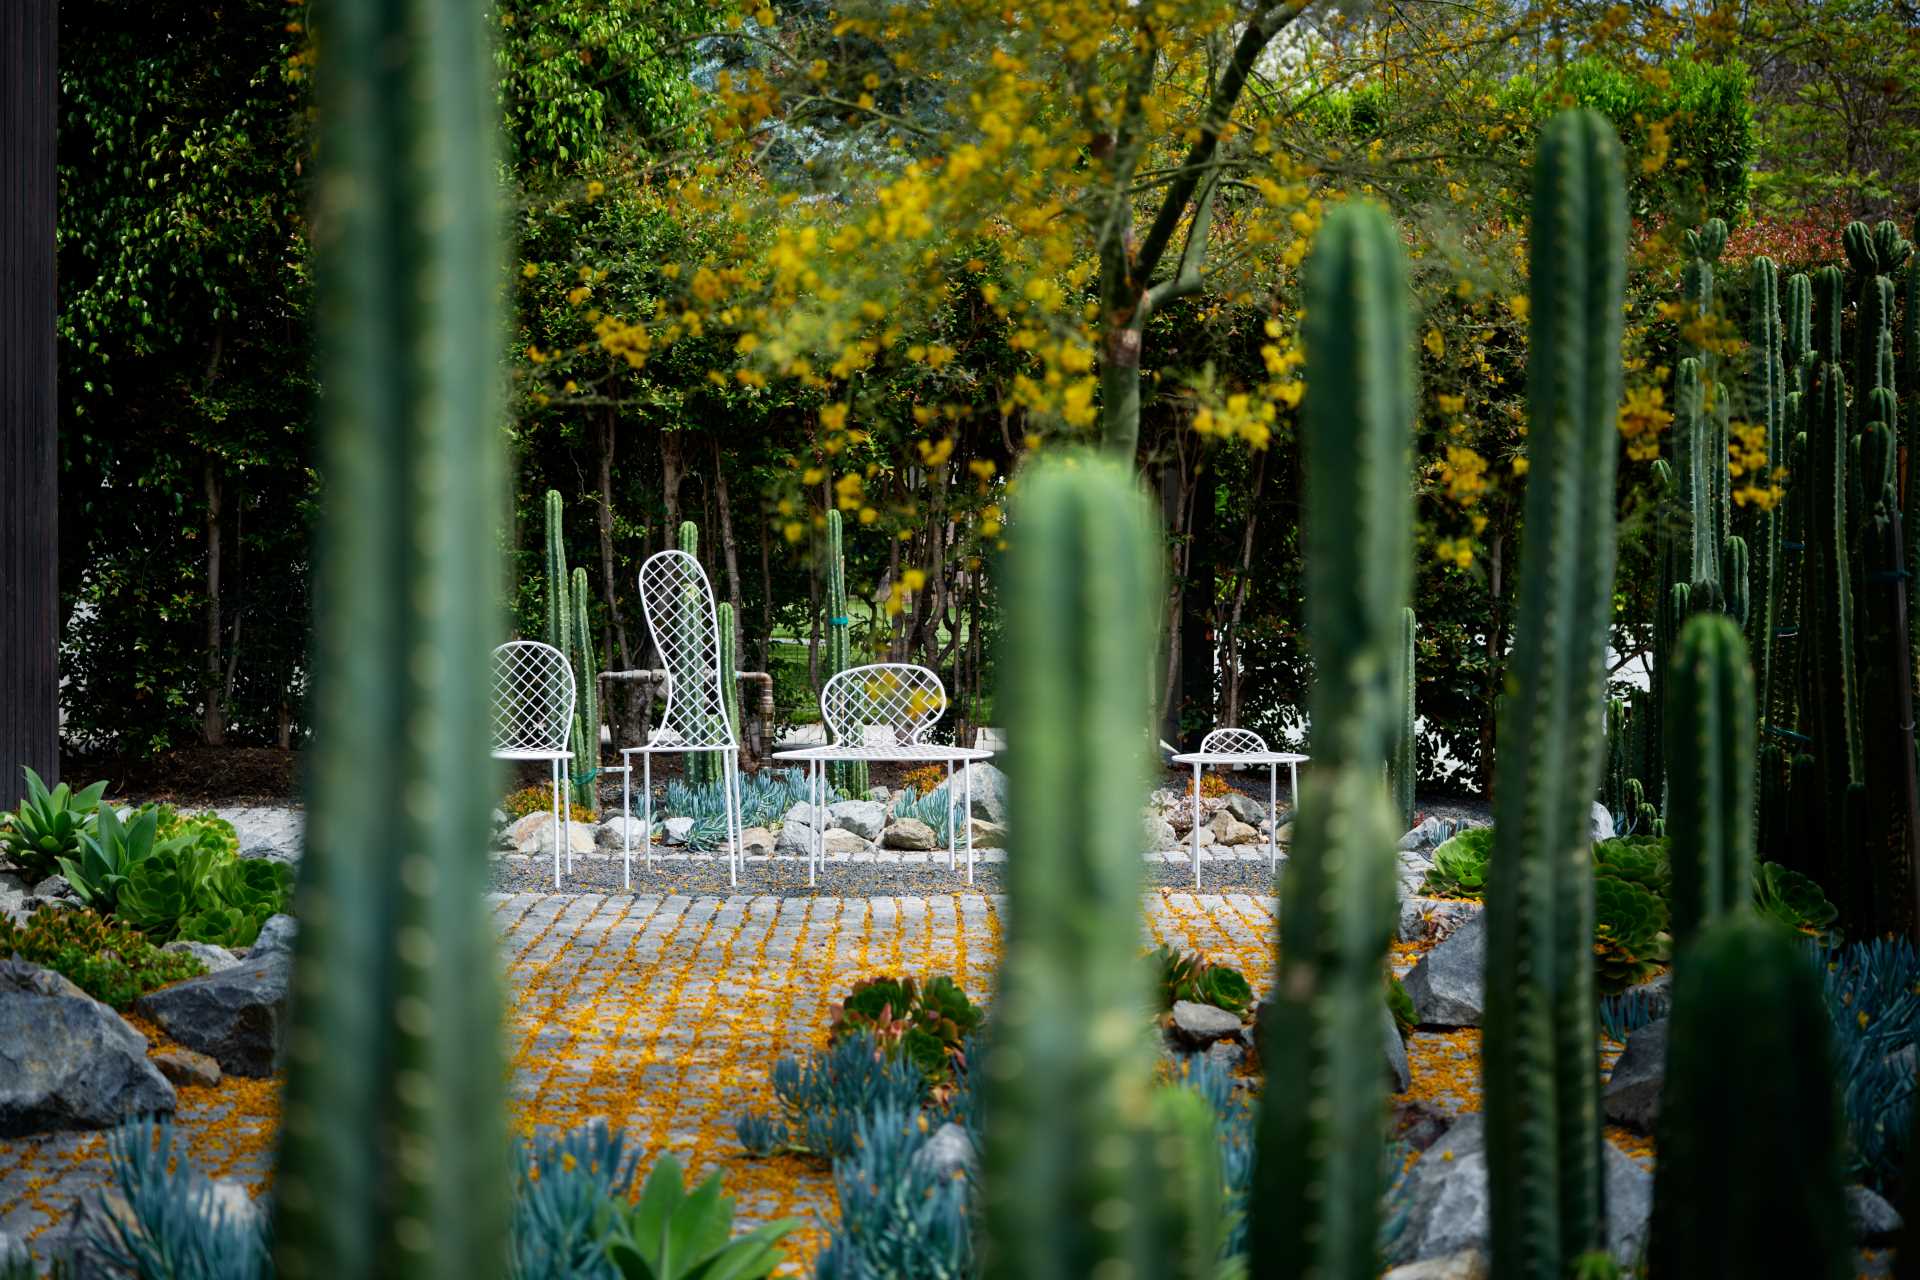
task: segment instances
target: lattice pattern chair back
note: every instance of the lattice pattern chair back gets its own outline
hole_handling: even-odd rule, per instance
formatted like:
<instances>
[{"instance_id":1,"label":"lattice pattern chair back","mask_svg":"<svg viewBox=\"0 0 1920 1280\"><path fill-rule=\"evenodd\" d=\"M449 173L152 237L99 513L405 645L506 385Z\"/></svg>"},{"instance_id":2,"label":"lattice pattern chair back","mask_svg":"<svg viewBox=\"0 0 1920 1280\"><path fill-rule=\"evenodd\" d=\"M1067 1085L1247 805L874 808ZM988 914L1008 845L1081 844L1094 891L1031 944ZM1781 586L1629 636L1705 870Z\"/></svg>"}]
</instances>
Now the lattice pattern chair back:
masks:
<instances>
[{"instance_id":1,"label":"lattice pattern chair back","mask_svg":"<svg viewBox=\"0 0 1920 1280\"><path fill-rule=\"evenodd\" d=\"M712 589L696 558L679 550L665 550L646 559L638 575L643 612L668 675L665 712L649 738L653 745L707 748L735 745L734 731L727 718L723 682L735 675L718 671L719 634Z\"/></svg>"},{"instance_id":2,"label":"lattice pattern chair back","mask_svg":"<svg viewBox=\"0 0 1920 1280\"><path fill-rule=\"evenodd\" d=\"M1236 727L1222 727L1211 730L1204 738L1200 749L1201 753L1224 753L1241 754L1264 753L1269 749L1263 739L1253 731Z\"/></svg>"},{"instance_id":3,"label":"lattice pattern chair back","mask_svg":"<svg viewBox=\"0 0 1920 1280\"><path fill-rule=\"evenodd\" d=\"M504 643L494 650L494 675L493 750L496 755L561 753L567 750L576 694L573 672L565 655L552 646L538 641L523 640Z\"/></svg>"},{"instance_id":4,"label":"lattice pattern chair back","mask_svg":"<svg viewBox=\"0 0 1920 1280\"><path fill-rule=\"evenodd\" d=\"M836 746L919 745L948 707L947 695L937 674L922 666L898 663L881 663L851 667L830 677L821 693L821 712Z\"/></svg>"}]
</instances>

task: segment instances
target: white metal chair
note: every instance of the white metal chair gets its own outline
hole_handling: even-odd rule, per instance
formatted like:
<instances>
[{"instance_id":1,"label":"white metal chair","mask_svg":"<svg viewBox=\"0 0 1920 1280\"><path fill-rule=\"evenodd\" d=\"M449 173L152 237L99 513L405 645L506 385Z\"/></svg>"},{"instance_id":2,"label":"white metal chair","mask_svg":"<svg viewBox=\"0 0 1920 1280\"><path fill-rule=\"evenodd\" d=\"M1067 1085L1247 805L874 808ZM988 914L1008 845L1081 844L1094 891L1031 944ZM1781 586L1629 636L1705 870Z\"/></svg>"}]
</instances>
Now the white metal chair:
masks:
<instances>
[{"instance_id":1,"label":"white metal chair","mask_svg":"<svg viewBox=\"0 0 1920 1280\"><path fill-rule=\"evenodd\" d=\"M924 739L945 712L949 701L938 674L922 666L900 663L875 663L849 668L832 676L821 690L820 707L829 738L827 745L778 753L778 758L808 761L810 772L810 803L817 813L827 798L825 765L845 761L943 762L947 765L948 867L954 869L957 853L955 809L967 823L967 864L969 883L972 877L973 855L971 820L971 762L991 757L989 750L928 742ZM816 821L809 873L812 884L816 865L824 859L824 824ZM956 806L953 779L955 763L962 765L963 796Z\"/></svg>"},{"instance_id":2,"label":"white metal chair","mask_svg":"<svg viewBox=\"0 0 1920 1280\"><path fill-rule=\"evenodd\" d=\"M571 803L563 800L563 779L573 754L567 745L577 696L571 664L557 648L538 641L520 640L499 645L494 651L493 758L506 760L549 761L553 792L555 887L560 888L563 844L566 850L566 869L572 870Z\"/></svg>"},{"instance_id":3,"label":"white metal chair","mask_svg":"<svg viewBox=\"0 0 1920 1280\"><path fill-rule=\"evenodd\" d=\"M728 718L725 690L736 674L719 670L719 631L711 586L696 558L679 550L665 550L647 558L638 574L642 609L667 674L665 708L658 725L650 731L645 745L623 748L623 817L630 818L631 756L643 756L643 829L649 869L653 868L651 756L657 753L717 753L722 756L730 882L737 886L741 830L737 730ZM623 822L626 885L631 886L631 821Z\"/></svg>"},{"instance_id":4,"label":"white metal chair","mask_svg":"<svg viewBox=\"0 0 1920 1280\"><path fill-rule=\"evenodd\" d=\"M1233 768L1266 766L1269 773L1269 795L1268 812L1270 869L1277 868L1277 767L1281 764L1289 765L1292 794L1297 805L1298 797L1298 764L1310 758L1300 753L1271 751L1258 733L1239 727L1217 727L1206 734L1197 752L1177 754L1173 758L1176 763L1191 765L1193 770L1192 791L1193 824L1191 832L1191 858L1197 887L1200 882L1200 846L1201 783L1204 766L1209 764Z\"/></svg>"}]
</instances>

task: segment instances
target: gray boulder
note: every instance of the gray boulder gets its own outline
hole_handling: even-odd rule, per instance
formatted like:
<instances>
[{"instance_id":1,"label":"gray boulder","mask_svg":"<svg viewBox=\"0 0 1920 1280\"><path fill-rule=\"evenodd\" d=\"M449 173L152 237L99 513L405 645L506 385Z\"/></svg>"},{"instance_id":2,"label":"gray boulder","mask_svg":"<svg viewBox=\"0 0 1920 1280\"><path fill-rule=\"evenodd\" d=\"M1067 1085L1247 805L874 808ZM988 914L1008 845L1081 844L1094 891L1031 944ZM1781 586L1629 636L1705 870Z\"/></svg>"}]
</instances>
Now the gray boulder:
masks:
<instances>
[{"instance_id":1,"label":"gray boulder","mask_svg":"<svg viewBox=\"0 0 1920 1280\"><path fill-rule=\"evenodd\" d=\"M1595 800L1590 808L1590 835L1592 840L1596 842L1613 838L1615 833L1613 818L1606 806Z\"/></svg>"},{"instance_id":2,"label":"gray boulder","mask_svg":"<svg viewBox=\"0 0 1920 1280\"><path fill-rule=\"evenodd\" d=\"M1489 1227L1484 1117L1477 1113L1463 1117L1420 1158L1406 1178L1407 1221L1390 1250L1389 1262L1399 1264L1452 1257L1465 1252L1485 1252L1488 1243ZM1644 1249L1652 1203L1653 1175L1607 1142L1603 1151L1609 1251L1622 1266L1631 1264Z\"/></svg>"},{"instance_id":3,"label":"gray boulder","mask_svg":"<svg viewBox=\"0 0 1920 1280\"><path fill-rule=\"evenodd\" d=\"M55 874L45 878L33 887L32 895L43 900L78 900L78 895L63 875Z\"/></svg>"},{"instance_id":4,"label":"gray boulder","mask_svg":"<svg viewBox=\"0 0 1920 1280\"><path fill-rule=\"evenodd\" d=\"M1178 837L1172 825L1163 817L1150 814L1143 823L1147 848L1150 852L1172 848L1178 843ZM976 825L976 841L979 829Z\"/></svg>"},{"instance_id":5,"label":"gray boulder","mask_svg":"<svg viewBox=\"0 0 1920 1280\"><path fill-rule=\"evenodd\" d=\"M1603 1094L1603 1108L1608 1119L1641 1134L1651 1134L1657 1117L1667 1055L1669 1019L1662 1017L1630 1033L1624 1050L1616 1061Z\"/></svg>"},{"instance_id":6,"label":"gray boulder","mask_svg":"<svg viewBox=\"0 0 1920 1280\"><path fill-rule=\"evenodd\" d=\"M1484 1007L1485 928L1483 912L1475 912L1461 923L1454 932L1427 952L1402 981L1421 1025L1448 1027L1479 1027Z\"/></svg>"},{"instance_id":7,"label":"gray boulder","mask_svg":"<svg viewBox=\"0 0 1920 1280\"><path fill-rule=\"evenodd\" d=\"M814 831L810 826L802 822L794 821L790 818L783 826L774 845L777 854L798 857L807 857L813 847Z\"/></svg>"},{"instance_id":8,"label":"gray boulder","mask_svg":"<svg viewBox=\"0 0 1920 1280\"><path fill-rule=\"evenodd\" d=\"M59 974L19 960L0 960L0 1137L18 1137L61 1129L109 1127L135 1115L175 1110L175 1090L146 1057L147 1041L118 1015Z\"/></svg>"},{"instance_id":9,"label":"gray boulder","mask_svg":"<svg viewBox=\"0 0 1920 1280\"><path fill-rule=\"evenodd\" d=\"M279 914L269 918L262 926L248 955L249 959L256 959L276 952L291 955L299 926L295 917L285 914Z\"/></svg>"},{"instance_id":10,"label":"gray boulder","mask_svg":"<svg viewBox=\"0 0 1920 1280\"><path fill-rule=\"evenodd\" d=\"M629 848L645 851L645 825L639 817L616 815L602 822L594 829L595 844L604 851L616 852Z\"/></svg>"},{"instance_id":11,"label":"gray boulder","mask_svg":"<svg viewBox=\"0 0 1920 1280\"><path fill-rule=\"evenodd\" d=\"M784 815L783 822L789 826L797 824L803 826L812 827L821 825L818 814L827 812L823 810L817 812L815 806L805 802L795 802Z\"/></svg>"},{"instance_id":12,"label":"gray boulder","mask_svg":"<svg viewBox=\"0 0 1920 1280\"><path fill-rule=\"evenodd\" d=\"M187 1047L213 1057L227 1074L255 1077L271 1076L282 1058L287 1027L287 999L292 968L291 954L278 949L259 954L257 946L246 962L230 970L195 978L150 993L136 1001L135 1010L157 1023L172 1039Z\"/></svg>"},{"instance_id":13,"label":"gray boulder","mask_svg":"<svg viewBox=\"0 0 1920 1280\"><path fill-rule=\"evenodd\" d=\"M1445 1257L1425 1260L1394 1268L1383 1275L1380 1280L1484 1280L1488 1273L1486 1257L1477 1250L1467 1250Z\"/></svg>"},{"instance_id":14,"label":"gray boulder","mask_svg":"<svg viewBox=\"0 0 1920 1280\"><path fill-rule=\"evenodd\" d=\"M1229 809L1222 809L1214 815L1206 829L1212 832L1215 843L1224 846L1239 846L1253 843L1261 839L1257 827L1236 819Z\"/></svg>"},{"instance_id":15,"label":"gray boulder","mask_svg":"<svg viewBox=\"0 0 1920 1280\"><path fill-rule=\"evenodd\" d=\"M900 818L887 825L882 834L881 842L884 848L905 851L932 851L937 845L934 831L927 823L913 818Z\"/></svg>"},{"instance_id":16,"label":"gray boulder","mask_svg":"<svg viewBox=\"0 0 1920 1280\"><path fill-rule=\"evenodd\" d=\"M1398 842L1398 850L1405 852L1434 849L1446 838L1446 825L1436 818L1428 817L1404 834Z\"/></svg>"},{"instance_id":17,"label":"gray boulder","mask_svg":"<svg viewBox=\"0 0 1920 1280\"><path fill-rule=\"evenodd\" d=\"M886 825L888 816L886 806L880 802L867 800L847 800L830 805L828 809L830 827L852 832L869 841L878 839Z\"/></svg>"},{"instance_id":18,"label":"gray boulder","mask_svg":"<svg viewBox=\"0 0 1920 1280\"><path fill-rule=\"evenodd\" d=\"M685 845L694 825L694 818L681 816L683 817L667 817L662 824L664 843L670 846Z\"/></svg>"},{"instance_id":19,"label":"gray boulder","mask_svg":"<svg viewBox=\"0 0 1920 1280\"><path fill-rule=\"evenodd\" d=\"M24 924L29 913L26 902L32 895L32 889L21 875L8 872L0 872L0 917L9 918L18 924Z\"/></svg>"},{"instance_id":20,"label":"gray boulder","mask_svg":"<svg viewBox=\"0 0 1920 1280\"><path fill-rule=\"evenodd\" d=\"M117 1228L137 1231L140 1225L130 1205L116 1185L91 1189L73 1201L64 1217L64 1227L39 1241L50 1262L60 1265L75 1280L106 1280L127 1274L114 1259L101 1256L91 1243L96 1239L114 1241ZM207 1180L203 1175L191 1174L185 1180L186 1190L180 1204L190 1212L208 1223L219 1223L225 1230L224 1244L237 1252L246 1248L248 1239L258 1239L265 1226L266 1207L252 1197L244 1183L234 1179Z\"/></svg>"},{"instance_id":21,"label":"gray boulder","mask_svg":"<svg viewBox=\"0 0 1920 1280\"><path fill-rule=\"evenodd\" d=\"M972 1177L977 1173L977 1155L966 1129L958 1123L947 1122L934 1132L925 1144L912 1158L916 1169L931 1180L942 1181L961 1175Z\"/></svg>"},{"instance_id":22,"label":"gray boulder","mask_svg":"<svg viewBox=\"0 0 1920 1280\"><path fill-rule=\"evenodd\" d=\"M741 851L744 856L764 857L773 854L775 847L775 842L772 834L767 828L757 826L744 828L741 833Z\"/></svg>"},{"instance_id":23,"label":"gray boulder","mask_svg":"<svg viewBox=\"0 0 1920 1280\"><path fill-rule=\"evenodd\" d=\"M1007 821L1006 798L1007 778L1004 772L990 763L977 763L971 767L972 783L970 815L1004 826Z\"/></svg>"},{"instance_id":24,"label":"gray boulder","mask_svg":"<svg viewBox=\"0 0 1920 1280\"><path fill-rule=\"evenodd\" d=\"M1257 828L1268 818L1267 809L1262 803L1238 791L1230 791L1225 799L1225 808L1236 820Z\"/></svg>"},{"instance_id":25,"label":"gray boulder","mask_svg":"<svg viewBox=\"0 0 1920 1280\"><path fill-rule=\"evenodd\" d=\"M166 952L189 955L198 960L207 972L218 972L235 967L240 962L226 948L202 942L189 940L177 940L166 944L161 949Z\"/></svg>"},{"instance_id":26,"label":"gray boulder","mask_svg":"<svg viewBox=\"0 0 1920 1280\"><path fill-rule=\"evenodd\" d=\"M1191 1048L1201 1049L1220 1039L1238 1036L1242 1030L1242 1022L1238 1015L1212 1005L1178 999L1172 1007L1170 1029L1175 1040Z\"/></svg>"},{"instance_id":27,"label":"gray boulder","mask_svg":"<svg viewBox=\"0 0 1920 1280\"><path fill-rule=\"evenodd\" d=\"M1391 1092L1397 1094L1406 1092L1411 1086L1411 1073L1407 1050L1391 1011L1383 1004L1381 1009L1384 1055Z\"/></svg>"},{"instance_id":28,"label":"gray boulder","mask_svg":"<svg viewBox=\"0 0 1920 1280\"><path fill-rule=\"evenodd\" d=\"M223 1075L217 1063L209 1056L186 1049L173 1047L154 1052L150 1059L158 1070L171 1082L177 1086L213 1087L218 1085Z\"/></svg>"},{"instance_id":29,"label":"gray boulder","mask_svg":"<svg viewBox=\"0 0 1920 1280\"><path fill-rule=\"evenodd\" d=\"M1854 1184L1846 1189L1848 1215L1856 1242L1866 1245L1882 1245L1896 1243L1904 1227L1902 1217L1889 1202L1877 1193L1862 1185Z\"/></svg>"}]
</instances>

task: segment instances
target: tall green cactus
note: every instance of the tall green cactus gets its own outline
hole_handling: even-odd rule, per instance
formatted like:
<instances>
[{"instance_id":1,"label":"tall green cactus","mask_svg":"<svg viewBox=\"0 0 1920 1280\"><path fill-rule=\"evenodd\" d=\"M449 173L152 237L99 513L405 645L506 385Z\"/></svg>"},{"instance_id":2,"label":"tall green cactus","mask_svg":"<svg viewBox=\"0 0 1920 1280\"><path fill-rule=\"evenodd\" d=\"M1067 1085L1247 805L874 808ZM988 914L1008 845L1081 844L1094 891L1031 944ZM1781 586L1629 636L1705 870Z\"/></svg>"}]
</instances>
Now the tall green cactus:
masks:
<instances>
[{"instance_id":1,"label":"tall green cactus","mask_svg":"<svg viewBox=\"0 0 1920 1280\"><path fill-rule=\"evenodd\" d=\"M332 0L320 55L315 240L323 421L320 464L328 478L316 556L314 746L309 760L307 850L301 866L284 1103L273 1210L276 1271L283 1279L488 1280L506 1273L509 1169L496 933L483 902L492 768L490 649L503 632L496 516L505 506L497 372L504 273L497 234L493 67L483 26L462 0ZM397 803L367 802L375 782Z\"/></svg>"},{"instance_id":2,"label":"tall green cactus","mask_svg":"<svg viewBox=\"0 0 1920 1280\"><path fill-rule=\"evenodd\" d=\"M827 626L827 645L825 679L852 666L850 651L850 622L846 589L842 517L838 509L826 512ZM841 789L856 798L864 797L869 787L869 767L864 761L838 762L830 766L833 783Z\"/></svg>"},{"instance_id":3,"label":"tall green cactus","mask_svg":"<svg viewBox=\"0 0 1920 1280\"><path fill-rule=\"evenodd\" d=\"M572 765L573 802L597 813L601 726L598 692L597 650L589 621L587 572L582 566L572 570L572 586L568 597L573 614L571 629L572 658L576 681L576 707L572 738L574 757Z\"/></svg>"},{"instance_id":4,"label":"tall green cactus","mask_svg":"<svg viewBox=\"0 0 1920 1280\"><path fill-rule=\"evenodd\" d=\"M721 678L722 700L732 737L737 744L744 744L744 735L739 692L736 614L731 602L721 602L716 607L719 634L718 649L718 664Z\"/></svg>"},{"instance_id":5,"label":"tall green cactus","mask_svg":"<svg viewBox=\"0 0 1920 1280\"><path fill-rule=\"evenodd\" d=\"M569 598L569 575L565 552L563 523L564 501L559 491L549 490L545 496L545 568L546 642L570 658L573 639L573 614Z\"/></svg>"},{"instance_id":6,"label":"tall green cactus","mask_svg":"<svg viewBox=\"0 0 1920 1280\"><path fill-rule=\"evenodd\" d=\"M1658 1151L1648 1273L1652 1280L1682 1280L1766 1276L1840 1280L1853 1274L1849 1225L1841 1173L1845 1133L1836 1092L1829 1022L1817 969L1790 933L1749 913L1734 913L1711 923L1676 964L1666 1076L1657 1123ZM1729 1063L1765 1063L1765 1069L1728 1071ZM1769 1116L1787 1118L1778 1123L1756 1122Z\"/></svg>"},{"instance_id":7,"label":"tall green cactus","mask_svg":"<svg viewBox=\"0 0 1920 1280\"><path fill-rule=\"evenodd\" d=\"M1863 765L1858 696L1853 661L1854 648L1847 477L1848 446L1844 379L1838 364L1829 358L1818 366L1805 415L1808 441L1808 530L1802 630L1806 640L1810 686L1805 706L1811 718L1808 728L1828 780L1826 792L1837 798L1849 784L1861 782Z\"/></svg>"},{"instance_id":8,"label":"tall green cactus","mask_svg":"<svg viewBox=\"0 0 1920 1280\"><path fill-rule=\"evenodd\" d=\"M1378 995L1394 921L1392 851L1398 830L1381 778L1404 717L1406 602L1411 576L1410 437L1413 408L1412 340L1404 257L1393 221L1376 206L1349 203L1327 219L1307 265L1305 335L1311 377L1302 422L1306 485L1307 634L1317 669L1311 712L1316 728L1314 774L1301 802L1281 912L1276 979L1261 1035L1268 1082L1262 1098L1252 1226L1252 1272L1261 1276L1361 1280L1375 1275L1383 1103Z\"/></svg>"},{"instance_id":9,"label":"tall green cactus","mask_svg":"<svg viewBox=\"0 0 1920 1280\"><path fill-rule=\"evenodd\" d=\"M1143 865L1136 854L1138 813L1147 793L1151 666L1162 585L1159 547L1146 501L1128 466L1088 455L1040 461L1022 475L1016 536L1004 579L1005 625L1000 664L1009 741L1008 911L994 1032L984 1063L988 1126L982 1179L983 1275L988 1280L1041 1280L1100 1275L1151 1277L1179 1274L1161 1225L1170 1185L1156 1166L1150 1121L1153 1051L1138 1012L1149 1002L1148 975L1138 956Z\"/></svg>"},{"instance_id":10,"label":"tall green cactus","mask_svg":"<svg viewBox=\"0 0 1920 1280\"><path fill-rule=\"evenodd\" d=\"M1754 839L1756 714L1754 686L1745 644L1737 627L1727 618L1702 613L1691 618L1682 632L1672 671L1668 725L1674 779L1667 814L1672 880L1672 932L1677 947L1685 947L1709 921L1740 908L1748 900Z\"/></svg>"},{"instance_id":11,"label":"tall green cactus","mask_svg":"<svg viewBox=\"0 0 1920 1280\"><path fill-rule=\"evenodd\" d=\"M1717 608L1722 587L1716 477L1725 473L1726 453L1715 449L1713 412L1708 406L1702 362L1691 356L1680 360L1675 371L1677 440L1682 453L1691 543L1689 580L1696 608Z\"/></svg>"},{"instance_id":12,"label":"tall green cactus","mask_svg":"<svg viewBox=\"0 0 1920 1280\"><path fill-rule=\"evenodd\" d=\"M1759 410L1769 471L1783 469L1786 450L1784 346L1780 326L1777 267L1770 258L1756 257L1751 267L1752 301L1750 344L1753 360L1748 399ZM1758 656L1758 711L1763 720L1772 704L1774 663L1784 611L1782 605L1788 578L1781 563L1785 513L1778 503L1756 514L1752 581L1759 608L1747 632L1755 639Z\"/></svg>"},{"instance_id":13,"label":"tall green cactus","mask_svg":"<svg viewBox=\"0 0 1920 1280\"><path fill-rule=\"evenodd\" d=\"M1557 115L1542 132L1535 164L1530 258L1529 467L1517 620L1497 766L1494 863L1502 868L1487 892L1487 994L1483 1046L1494 1280L1562 1280L1573 1262L1604 1246L1596 1005L1592 965L1593 894L1588 821L1601 767L1604 660L1614 568L1614 482L1627 227L1624 178L1618 140L1612 126L1590 110Z\"/></svg>"},{"instance_id":14,"label":"tall green cactus","mask_svg":"<svg viewBox=\"0 0 1920 1280\"><path fill-rule=\"evenodd\" d=\"M1415 810L1415 790L1418 754L1415 649L1416 616L1412 608L1403 609L1401 643L1399 652L1401 700L1399 710L1399 721L1388 764L1389 786L1403 831L1412 827Z\"/></svg>"}]
</instances>

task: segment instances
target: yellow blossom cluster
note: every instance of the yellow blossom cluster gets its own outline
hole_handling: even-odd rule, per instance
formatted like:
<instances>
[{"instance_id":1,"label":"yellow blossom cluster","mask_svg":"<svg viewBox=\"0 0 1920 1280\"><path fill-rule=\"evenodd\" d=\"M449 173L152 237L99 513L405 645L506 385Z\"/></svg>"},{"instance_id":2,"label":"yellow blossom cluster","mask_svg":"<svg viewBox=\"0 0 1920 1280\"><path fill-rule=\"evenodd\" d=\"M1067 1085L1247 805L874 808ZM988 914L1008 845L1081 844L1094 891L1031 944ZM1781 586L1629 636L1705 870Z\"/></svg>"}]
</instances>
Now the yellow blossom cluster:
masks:
<instances>
[{"instance_id":1,"label":"yellow blossom cluster","mask_svg":"<svg viewBox=\"0 0 1920 1280\"><path fill-rule=\"evenodd\" d=\"M1666 389L1657 385L1641 385L1628 388L1618 411L1618 428L1626 443L1628 458L1639 461L1653 460L1659 457L1661 435L1672 423L1675 415L1666 408Z\"/></svg>"}]
</instances>

